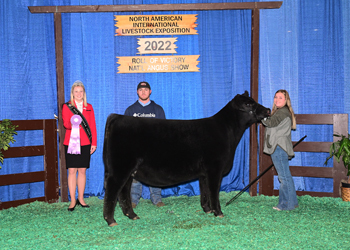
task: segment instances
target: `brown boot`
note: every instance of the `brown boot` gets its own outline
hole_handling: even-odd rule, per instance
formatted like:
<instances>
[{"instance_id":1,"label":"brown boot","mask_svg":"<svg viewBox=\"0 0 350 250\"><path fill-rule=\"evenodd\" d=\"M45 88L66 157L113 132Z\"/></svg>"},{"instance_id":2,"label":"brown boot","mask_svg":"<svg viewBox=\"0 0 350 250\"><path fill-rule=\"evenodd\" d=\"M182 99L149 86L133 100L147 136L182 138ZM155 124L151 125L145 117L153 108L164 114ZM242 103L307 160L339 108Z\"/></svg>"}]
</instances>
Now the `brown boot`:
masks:
<instances>
[{"instance_id":1,"label":"brown boot","mask_svg":"<svg viewBox=\"0 0 350 250\"><path fill-rule=\"evenodd\" d=\"M162 207L166 205L162 202L159 202L155 205L158 207Z\"/></svg>"}]
</instances>

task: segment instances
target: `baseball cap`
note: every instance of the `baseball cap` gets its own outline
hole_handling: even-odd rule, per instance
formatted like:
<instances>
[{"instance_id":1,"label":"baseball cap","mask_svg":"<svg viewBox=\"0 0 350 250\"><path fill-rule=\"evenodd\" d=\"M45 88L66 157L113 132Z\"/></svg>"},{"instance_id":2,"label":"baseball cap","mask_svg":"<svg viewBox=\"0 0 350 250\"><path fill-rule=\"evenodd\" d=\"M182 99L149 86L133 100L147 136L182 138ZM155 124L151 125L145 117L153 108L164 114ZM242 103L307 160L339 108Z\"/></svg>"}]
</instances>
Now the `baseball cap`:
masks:
<instances>
[{"instance_id":1,"label":"baseball cap","mask_svg":"<svg viewBox=\"0 0 350 250\"><path fill-rule=\"evenodd\" d=\"M139 88L147 88L151 89L151 88L148 82L143 82L145 81L141 82L140 82L137 87L137 91Z\"/></svg>"}]
</instances>

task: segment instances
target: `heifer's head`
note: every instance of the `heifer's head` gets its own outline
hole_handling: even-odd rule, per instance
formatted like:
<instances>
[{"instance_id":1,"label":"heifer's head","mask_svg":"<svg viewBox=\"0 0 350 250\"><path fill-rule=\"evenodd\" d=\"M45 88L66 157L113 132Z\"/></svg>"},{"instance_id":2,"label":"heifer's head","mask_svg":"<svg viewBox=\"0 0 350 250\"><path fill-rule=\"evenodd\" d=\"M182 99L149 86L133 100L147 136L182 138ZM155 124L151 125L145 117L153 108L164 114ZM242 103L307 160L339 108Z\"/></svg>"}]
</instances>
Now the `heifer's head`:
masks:
<instances>
[{"instance_id":1,"label":"heifer's head","mask_svg":"<svg viewBox=\"0 0 350 250\"><path fill-rule=\"evenodd\" d=\"M270 109L263 106L256 102L255 101L255 100L250 97L247 91L245 91L245 93L241 95L236 95L234 99L233 100L234 109L237 109L241 114L247 121L248 123L252 124L258 122L259 122L264 118L268 117L271 113Z\"/></svg>"}]
</instances>

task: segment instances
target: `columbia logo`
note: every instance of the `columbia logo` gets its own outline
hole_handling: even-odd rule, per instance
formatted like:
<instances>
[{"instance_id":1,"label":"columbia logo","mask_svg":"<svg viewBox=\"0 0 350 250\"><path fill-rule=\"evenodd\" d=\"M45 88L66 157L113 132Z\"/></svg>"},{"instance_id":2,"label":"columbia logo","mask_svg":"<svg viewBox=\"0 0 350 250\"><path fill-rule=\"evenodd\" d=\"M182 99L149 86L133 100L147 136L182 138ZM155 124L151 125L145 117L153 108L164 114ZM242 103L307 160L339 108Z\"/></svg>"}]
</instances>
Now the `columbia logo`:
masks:
<instances>
[{"instance_id":1,"label":"columbia logo","mask_svg":"<svg viewBox=\"0 0 350 250\"><path fill-rule=\"evenodd\" d=\"M153 113L146 114L144 113L135 113L134 112L133 117L151 117L155 118L157 116Z\"/></svg>"}]
</instances>

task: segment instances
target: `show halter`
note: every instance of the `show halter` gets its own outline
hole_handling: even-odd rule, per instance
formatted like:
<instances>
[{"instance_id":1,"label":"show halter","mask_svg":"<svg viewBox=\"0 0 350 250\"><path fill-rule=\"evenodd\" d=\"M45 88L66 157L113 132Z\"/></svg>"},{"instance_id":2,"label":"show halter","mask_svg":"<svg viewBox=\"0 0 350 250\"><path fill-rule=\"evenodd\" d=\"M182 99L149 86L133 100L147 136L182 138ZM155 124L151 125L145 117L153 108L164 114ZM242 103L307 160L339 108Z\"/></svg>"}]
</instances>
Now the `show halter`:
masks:
<instances>
[{"instance_id":1,"label":"show halter","mask_svg":"<svg viewBox=\"0 0 350 250\"><path fill-rule=\"evenodd\" d=\"M80 138L79 125L81 124L82 120L82 118L78 115L73 115L70 120L72 125L71 133L68 148L67 154L81 154L80 142Z\"/></svg>"},{"instance_id":2,"label":"show halter","mask_svg":"<svg viewBox=\"0 0 350 250\"><path fill-rule=\"evenodd\" d=\"M251 110L249 110L249 113L248 110L242 109L243 108L238 109L239 111L248 112L250 115L254 115L255 117L256 118L257 118L256 111L256 110L258 106L259 105L253 105L255 106L250 106L251 108Z\"/></svg>"}]
</instances>

